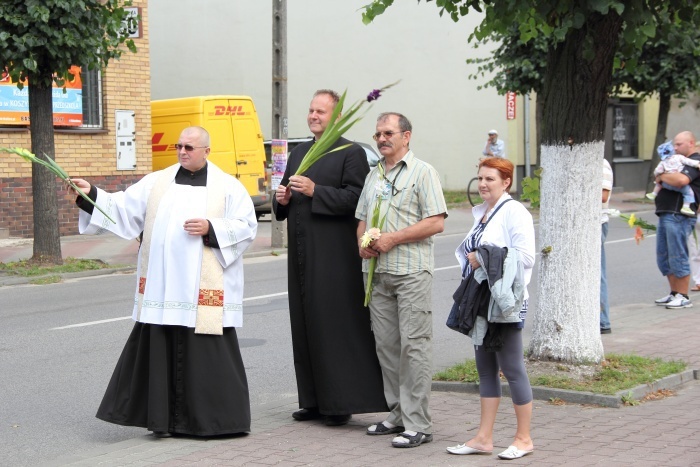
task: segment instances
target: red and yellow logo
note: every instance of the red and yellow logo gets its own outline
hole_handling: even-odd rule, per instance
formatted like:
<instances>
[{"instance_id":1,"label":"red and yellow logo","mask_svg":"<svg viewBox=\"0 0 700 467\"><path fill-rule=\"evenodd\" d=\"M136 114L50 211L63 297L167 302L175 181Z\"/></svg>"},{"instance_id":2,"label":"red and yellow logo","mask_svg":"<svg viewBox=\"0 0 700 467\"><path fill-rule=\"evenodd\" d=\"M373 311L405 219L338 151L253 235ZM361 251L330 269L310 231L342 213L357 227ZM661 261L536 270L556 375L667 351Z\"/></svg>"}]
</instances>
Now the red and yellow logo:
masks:
<instances>
[{"instance_id":1,"label":"red and yellow logo","mask_svg":"<svg viewBox=\"0 0 700 467\"><path fill-rule=\"evenodd\" d=\"M243 116L247 114L243 109L243 105L235 106L225 106L215 106L214 109L213 115L220 116L226 115L229 116Z\"/></svg>"}]
</instances>

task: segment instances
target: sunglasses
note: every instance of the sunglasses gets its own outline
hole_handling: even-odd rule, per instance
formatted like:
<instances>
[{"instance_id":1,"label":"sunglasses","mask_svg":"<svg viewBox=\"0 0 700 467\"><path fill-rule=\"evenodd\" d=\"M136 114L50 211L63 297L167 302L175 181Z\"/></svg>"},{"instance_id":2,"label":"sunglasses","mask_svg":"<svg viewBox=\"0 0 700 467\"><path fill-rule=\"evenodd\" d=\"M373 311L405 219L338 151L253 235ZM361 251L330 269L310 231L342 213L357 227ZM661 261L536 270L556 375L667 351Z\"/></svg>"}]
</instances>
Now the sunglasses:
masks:
<instances>
[{"instance_id":1,"label":"sunglasses","mask_svg":"<svg viewBox=\"0 0 700 467\"><path fill-rule=\"evenodd\" d=\"M386 139L390 139L393 135L398 134L404 133L407 131L384 131L380 132L376 132L373 136L373 138L376 142L379 138L383 136Z\"/></svg>"},{"instance_id":2,"label":"sunglasses","mask_svg":"<svg viewBox=\"0 0 700 467\"><path fill-rule=\"evenodd\" d=\"M194 150L195 149L204 148L208 148L206 147L196 147L188 144L184 145L177 143L179 144L175 144L175 148L179 151L183 149L184 148L186 152L190 152Z\"/></svg>"}]
</instances>

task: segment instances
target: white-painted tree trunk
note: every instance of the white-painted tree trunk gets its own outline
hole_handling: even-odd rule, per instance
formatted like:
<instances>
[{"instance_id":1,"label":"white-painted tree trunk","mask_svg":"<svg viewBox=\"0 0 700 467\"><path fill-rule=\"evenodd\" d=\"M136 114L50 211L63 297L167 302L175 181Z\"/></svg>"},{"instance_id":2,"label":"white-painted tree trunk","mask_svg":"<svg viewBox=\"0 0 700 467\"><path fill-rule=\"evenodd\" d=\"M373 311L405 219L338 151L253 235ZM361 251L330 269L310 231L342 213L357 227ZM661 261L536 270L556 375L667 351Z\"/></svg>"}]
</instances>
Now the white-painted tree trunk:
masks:
<instances>
[{"instance_id":1,"label":"white-painted tree trunk","mask_svg":"<svg viewBox=\"0 0 700 467\"><path fill-rule=\"evenodd\" d=\"M599 330L600 296L600 242L601 230L600 217L604 142L582 144L549 146L543 145L541 149L541 195L539 226L540 261L538 279L539 296L537 309L528 312L528 317L533 320L533 331L528 351L533 358L577 363L602 361L603 348Z\"/></svg>"}]
</instances>

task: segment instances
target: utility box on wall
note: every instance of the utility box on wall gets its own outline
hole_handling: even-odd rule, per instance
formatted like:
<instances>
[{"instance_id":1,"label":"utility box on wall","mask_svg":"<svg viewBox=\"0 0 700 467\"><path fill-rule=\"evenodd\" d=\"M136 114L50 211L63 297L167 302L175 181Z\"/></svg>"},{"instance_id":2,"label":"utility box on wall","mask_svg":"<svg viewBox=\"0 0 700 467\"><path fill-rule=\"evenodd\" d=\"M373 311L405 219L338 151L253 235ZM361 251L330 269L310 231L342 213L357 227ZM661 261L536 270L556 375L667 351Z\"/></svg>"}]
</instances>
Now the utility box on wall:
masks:
<instances>
[{"instance_id":1,"label":"utility box on wall","mask_svg":"<svg viewBox=\"0 0 700 467\"><path fill-rule=\"evenodd\" d=\"M115 110L116 134L117 162L117 170L136 170L135 120L135 112L131 110Z\"/></svg>"}]
</instances>

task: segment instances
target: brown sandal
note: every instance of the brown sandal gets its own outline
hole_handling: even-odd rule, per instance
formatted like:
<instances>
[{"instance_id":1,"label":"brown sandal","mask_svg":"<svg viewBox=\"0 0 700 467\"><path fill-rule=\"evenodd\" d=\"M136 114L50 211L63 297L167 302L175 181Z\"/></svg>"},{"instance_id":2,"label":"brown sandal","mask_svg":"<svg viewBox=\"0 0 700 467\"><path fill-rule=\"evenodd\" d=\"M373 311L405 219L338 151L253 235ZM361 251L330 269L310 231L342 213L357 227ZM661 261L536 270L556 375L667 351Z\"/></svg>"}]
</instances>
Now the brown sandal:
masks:
<instances>
[{"instance_id":1,"label":"brown sandal","mask_svg":"<svg viewBox=\"0 0 700 467\"><path fill-rule=\"evenodd\" d=\"M689 290L695 292L700 292L700 284L698 284L696 285Z\"/></svg>"}]
</instances>

